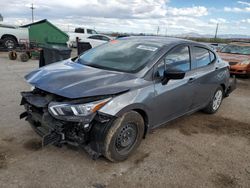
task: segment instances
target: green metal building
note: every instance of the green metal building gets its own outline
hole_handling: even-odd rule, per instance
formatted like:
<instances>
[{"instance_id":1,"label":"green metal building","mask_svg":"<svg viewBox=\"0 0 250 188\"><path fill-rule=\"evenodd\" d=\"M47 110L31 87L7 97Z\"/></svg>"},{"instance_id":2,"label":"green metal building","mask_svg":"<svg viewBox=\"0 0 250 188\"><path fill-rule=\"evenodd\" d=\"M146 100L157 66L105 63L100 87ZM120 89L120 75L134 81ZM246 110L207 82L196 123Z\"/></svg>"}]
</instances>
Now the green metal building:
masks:
<instances>
[{"instance_id":1,"label":"green metal building","mask_svg":"<svg viewBox=\"0 0 250 188\"><path fill-rule=\"evenodd\" d=\"M51 23L46 19L40 21L32 23L23 26L21 27L25 27L29 28L29 38L30 42L34 42L40 45L54 44L61 45L65 45L66 47L66 43L69 39L69 36L64 32Z\"/></svg>"}]
</instances>

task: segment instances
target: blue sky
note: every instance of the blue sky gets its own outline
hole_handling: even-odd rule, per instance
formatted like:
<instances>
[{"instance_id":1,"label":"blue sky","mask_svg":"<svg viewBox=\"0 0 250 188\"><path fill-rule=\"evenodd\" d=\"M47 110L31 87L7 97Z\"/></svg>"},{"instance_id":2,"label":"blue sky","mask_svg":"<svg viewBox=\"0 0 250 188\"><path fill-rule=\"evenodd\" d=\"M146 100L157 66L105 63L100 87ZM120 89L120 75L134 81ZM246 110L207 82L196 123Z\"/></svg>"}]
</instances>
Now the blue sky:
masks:
<instances>
[{"instance_id":1,"label":"blue sky","mask_svg":"<svg viewBox=\"0 0 250 188\"><path fill-rule=\"evenodd\" d=\"M217 23L219 23L219 34L241 34L250 35L250 0L244 0L240 1L234 0L184 0L90 0L70 0L9 0L7 4L5 0L0 0L0 12L4 17L4 22L18 24L25 24L31 22L31 12L29 8L30 4L34 2L35 8L35 21L46 18L61 28L66 31L71 30L78 26L93 28L99 31L114 31L123 32L146 33L156 33L158 25L160 28L160 34L169 34L169 35L186 33L213 34Z\"/></svg>"}]
</instances>

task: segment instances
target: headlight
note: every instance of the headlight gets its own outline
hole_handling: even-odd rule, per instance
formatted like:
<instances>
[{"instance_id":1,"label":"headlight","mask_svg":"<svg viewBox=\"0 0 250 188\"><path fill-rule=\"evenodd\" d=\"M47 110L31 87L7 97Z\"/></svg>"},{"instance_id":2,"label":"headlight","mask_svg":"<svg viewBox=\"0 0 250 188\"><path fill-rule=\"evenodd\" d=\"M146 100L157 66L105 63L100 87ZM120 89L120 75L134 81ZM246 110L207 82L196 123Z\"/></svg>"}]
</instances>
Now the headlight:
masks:
<instances>
[{"instance_id":1,"label":"headlight","mask_svg":"<svg viewBox=\"0 0 250 188\"><path fill-rule=\"evenodd\" d=\"M52 115L57 117L59 119L65 119L69 120L76 121L80 118L87 117L92 115L107 103L112 98L108 98L108 99L101 100L88 103L84 104L80 104L64 103L51 102L49 105L49 111Z\"/></svg>"}]
</instances>

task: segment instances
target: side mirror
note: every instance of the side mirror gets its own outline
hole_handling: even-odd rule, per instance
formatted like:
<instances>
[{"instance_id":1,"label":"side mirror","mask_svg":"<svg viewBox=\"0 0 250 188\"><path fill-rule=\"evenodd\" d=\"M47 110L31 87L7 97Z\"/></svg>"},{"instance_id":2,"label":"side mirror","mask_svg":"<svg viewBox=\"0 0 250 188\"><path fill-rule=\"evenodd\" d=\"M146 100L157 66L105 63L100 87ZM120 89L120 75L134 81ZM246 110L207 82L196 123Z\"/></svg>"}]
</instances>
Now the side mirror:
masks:
<instances>
[{"instance_id":1,"label":"side mirror","mask_svg":"<svg viewBox=\"0 0 250 188\"><path fill-rule=\"evenodd\" d=\"M162 83L163 85L167 84L169 80L174 79L172 80L183 79L185 76L185 72L180 70L165 70L164 73L163 80L162 78Z\"/></svg>"}]
</instances>

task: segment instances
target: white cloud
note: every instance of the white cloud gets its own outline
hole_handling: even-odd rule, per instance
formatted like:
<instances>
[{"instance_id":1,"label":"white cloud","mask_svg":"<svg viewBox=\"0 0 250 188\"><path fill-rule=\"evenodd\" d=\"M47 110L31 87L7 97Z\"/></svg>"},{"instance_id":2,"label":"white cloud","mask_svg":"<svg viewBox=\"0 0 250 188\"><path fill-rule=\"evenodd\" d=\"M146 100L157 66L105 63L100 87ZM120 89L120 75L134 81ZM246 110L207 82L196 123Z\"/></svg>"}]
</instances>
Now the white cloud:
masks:
<instances>
[{"instance_id":1,"label":"white cloud","mask_svg":"<svg viewBox=\"0 0 250 188\"><path fill-rule=\"evenodd\" d=\"M245 12L250 13L250 4L249 2L241 1L237 1L238 4L245 5L243 8L235 7L224 7L224 11L229 12L233 12L238 13Z\"/></svg>"},{"instance_id":2,"label":"white cloud","mask_svg":"<svg viewBox=\"0 0 250 188\"><path fill-rule=\"evenodd\" d=\"M250 19L245 19L241 20L241 23L246 23L250 24Z\"/></svg>"},{"instance_id":3,"label":"white cloud","mask_svg":"<svg viewBox=\"0 0 250 188\"><path fill-rule=\"evenodd\" d=\"M250 14L250 7L241 8L235 7L224 7L224 11L229 12L241 13L242 12L249 12Z\"/></svg>"},{"instance_id":4,"label":"white cloud","mask_svg":"<svg viewBox=\"0 0 250 188\"><path fill-rule=\"evenodd\" d=\"M222 18L219 18L215 19L211 19L210 18L209 23L215 24L220 23L228 23L228 21L226 19Z\"/></svg>"},{"instance_id":5,"label":"white cloud","mask_svg":"<svg viewBox=\"0 0 250 188\"><path fill-rule=\"evenodd\" d=\"M34 0L35 12L34 10L35 20L38 20L46 18L61 28L66 31L72 30L76 27L85 27L94 28L99 31L114 31L123 32L146 33L156 33L158 25L160 28L160 34L173 34L191 32L195 32L203 34L207 33L209 34L214 33L215 27L215 23L221 23L220 30L222 32L233 32L238 33L237 27L231 26L229 22L223 18L212 18L211 9L203 6L181 7L183 8L170 7L168 3L170 0L90 0L74 0L70 1L66 0ZM0 0L1 13L4 17L5 22L19 24L17 25L24 24L31 22L31 11L29 7L32 0L9 0L9 4Z\"/></svg>"},{"instance_id":6,"label":"white cloud","mask_svg":"<svg viewBox=\"0 0 250 188\"><path fill-rule=\"evenodd\" d=\"M168 10L168 11L170 15L179 16L188 16L199 17L208 15L208 11L206 7L202 6L196 6L198 7L193 6L195 7L179 8L171 8L171 6Z\"/></svg>"},{"instance_id":7,"label":"white cloud","mask_svg":"<svg viewBox=\"0 0 250 188\"><path fill-rule=\"evenodd\" d=\"M237 3L244 5L250 6L250 2L241 1L237 1Z\"/></svg>"}]
</instances>

